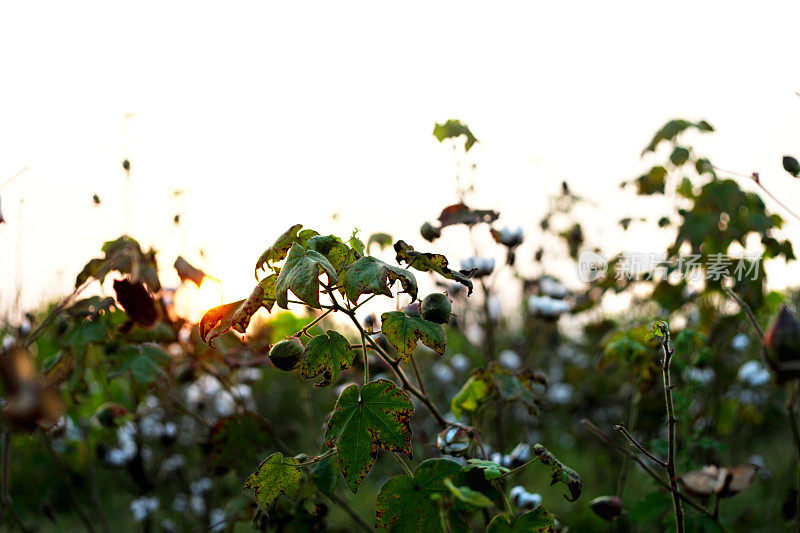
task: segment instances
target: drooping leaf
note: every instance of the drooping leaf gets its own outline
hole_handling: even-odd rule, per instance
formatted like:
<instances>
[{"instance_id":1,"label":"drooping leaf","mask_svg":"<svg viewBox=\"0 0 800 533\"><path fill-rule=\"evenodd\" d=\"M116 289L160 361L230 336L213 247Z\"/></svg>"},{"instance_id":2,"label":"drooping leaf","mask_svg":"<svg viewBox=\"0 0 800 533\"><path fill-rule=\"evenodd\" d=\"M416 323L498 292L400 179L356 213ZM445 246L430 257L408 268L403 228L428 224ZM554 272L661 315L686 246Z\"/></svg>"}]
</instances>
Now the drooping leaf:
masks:
<instances>
[{"instance_id":1,"label":"drooping leaf","mask_svg":"<svg viewBox=\"0 0 800 533\"><path fill-rule=\"evenodd\" d=\"M132 321L146 328L153 327L159 320L161 316L160 310L156 303L155 297L149 292L145 284L141 282L133 282L128 278L122 279L114 280L113 286L116 294L116 298L120 305L125 311Z\"/></svg>"},{"instance_id":2,"label":"drooping leaf","mask_svg":"<svg viewBox=\"0 0 800 533\"><path fill-rule=\"evenodd\" d=\"M447 226L457 224L463 224L470 226L482 222L491 224L498 219L500 214L493 210L487 210L473 209L462 203L458 203L444 208L439 217L440 229Z\"/></svg>"},{"instance_id":3,"label":"drooping leaf","mask_svg":"<svg viewBox=\"0 0 800 533\"><path fill-rule=\"evenodd\" d=\"M457 476L462 468L458 463L448 459L437 458L424 461L416 469L412 478L404 475L391 478L382 486L376 502L376 526L397 533L444 533L440 518L438 504L430 497L439 494L448 494L449 490L445 484L446 479ZM462 518L455 512L450 512L451 526L460 530L465 526Z\"/></svg>"},{"instance_id":4,"label":"drooping leaf","mask_svg":"<svg viewBox=\"0 0 800 533\"><path fill-rule=\"evenodd\" d=\"M411 316L401 311L384 312L381 317L382 322L381 331L392 345L396 348L404 360L408 360L416 347L418 340L439 354L444 354L446 347L446 337L443 326L416 316Z\"/></svg>"},{"instance_id":5,"label":"drooping leaf","mask_svg":"<svg viewBox=\"0 0 800 533\"><path fill-rule=\"evenodd\" d=\"M225 333L232 328L241 333L245 333L252 317L260 307L264 307L269 313L275 304L275 287L278 275L273 273L260 281L255 287L248 298L213 308L207 311L200 320L199 331L201 338L210 345L214 339Z\"/></svg>"},{"instance_id":6,"label":"drooping leaf","mask_svg":"<svg viewBox=\"0 0 800 533\"><path fill-rule=\"evenodd\" d=\"M454 119L450 119L441 124L436 123L432 134L441 142L445 139L450 138L455 138L463 135L466 137L465 146L465 151L469 151L472 146L478 141L466 124L463 124L460 120Z\"/></svg>"},{"instance_id":7,"label":"drooping leaf","mask_svg":"<svg viewBox=\"0 0 800 533\"><path fill-rule=\"evenodd\" d=\"M541 533L555 533L556 524L553 515L546 511L541 505L534 509L523 514L515 518L510 518L506 515L497 515L492 519L485 533L506 533L510 532Z\"/></svg>"},{"instance_id":8,"label":"drooping leaf","mask_svg":"<svg viewBox=\"0 0 800 533\"><path fill-rule=\"evenodd\" d=\"M579 475L573 470L564 465L550 452L542 444L534 444L534 453L542 463L552 468L552 473L551 486L559 482L566 484L571 496L564 496L569 501L576 501L582 492L582 481Z\"/></svg>"},{"instance_id":9,"label":"drooping leaf","mask_svg":"<svg viewBox=\"0 0 800 533\"><path fill-rule=\"evenodd\" d=\"M308 342L305 348L302 361L301 376L306 380L322 374L324 379L315 387L325 387L338 380L340 372L350 367L356 354L345 337L333 330L329 330L325 333L314 337Z\"/></svg>"},{"instance_id":10,"label":"drooping leaf","mask_svg":"<svg viewBox=\"0 0 800 533\"><path fill-rule=\"evenodd\" d=\"M273 264L283 260L291 247L297 240L297 233L302 228L302 224L295 224L278 237L273 244L264 251L258 259L255 266L256 278L259 270L265 270Z\"/></svg>"},{"instance_id":11,"label":"drooping leaf","mask_svg":"<svg viewBox=\"0 0 800 533\"><path fill-rule=\"evenodd\" d=\"M444 484L455 498L467 504L475 507L484 508L490 507L492 505L492 501L487 496L480 492L472 489L467 486L456 486L450 478L445 478Z\"/></svg>"},{"instance_id":12,"label":"drooping leaf","mask_svg":"<svg viewBox=\"0 0 800 533\"><path fill-rule=\"evenodd\" d=\"M371 234L366 244L366 250L368 253L374 243L382 250L388 247L392 246L393 241L392 236L386 233L379 232Z\"/></svg>"},{"instance_id":13,"label":"drooping leaf","mask_svg":"<svg viewBox=\"0 0 800 533\"><path fill-rule=\"evenodd\" d=\"M262 462L255 472L253 472L244 484L242 488L253 491L256 501L263 512L267 514L278 497L283 494L291 498L295 498L300 489L302 474L299 468L294 465L300 462L290 457L284 458L282 453L274 453Z\"/></svg>"},{"instance_id":14,"label":"drooping leaf","mask_svg":"<svg viewBox=\"0 0 800 533\"><path fill-rule=\"evenodd\" d=\"M350 490L356 492L361 482L372 467L379 450L402 453L412 458L410 419L414 411L414 407L408 395L389 380L379 379L366 384L360 389L354 384L347 387L341 394L328 423L325 435L325 444L330 448L337 447L337 464Z\"/></svg>"},{"instance_id":15,"label":"drooping leaf","mask_svg":"<svg viewBox=\"0 0 800 533\"><path fill-rule=\"evenodd\" d=\"M459 271L451 270L448 266L448 260L444 255L440 254L416 252L410 245L400 240L395 243L394 248L396 252L396 259L398 263L405 262L409 268L414 268L422 272L434 271L446 278L453 280L465 286L468 290L468 294L472 294L473 284L469 278L474 274L475 270L463 270Z\"/></svg>"},{"instance_id":16,"label":"drooping leaf","mask_svg":"<svg viewBox=\"0 0 800 533\"><path fill-rule=\"evenodd\" d=\"M672 141L681 133L691 127L693 127L702 132L710 132L715 130L709 123L704 120L695 123L682 119L668 121L655 135L647 147L643 150L642 154L649 152L654 152L660 143L665 140Z\"/></svg>"},{"instance_id":17,"label":"drooping leaf","mask_svg":"<svg viewBox=\"0 0 800 533\"><path fill-rule=\"evenodd\" d=\"M311 307L319 309L319 277L322 271L326 273L330 283L337 283L338 279L335 269L328 259L317 251L307 249L298 244L293 244L283 267L276 281L276 300L278 305L284 309L288 308L288 291L290 290L303 302Z\"/></svg>"},{"instance_id":18,"label":"drooping leaf","mask_svg":"<svg viewBox=\"0 0 800 533\"><path fill-rule=\"evenodd\" d=\"M178 256L173 265L182 283L190 279L199 288L206 275L202 270L195 267L189 263L186 259L181 256Z\"/></svg>"},{"instance_id":19,"label":"drooping leaf","mask_svg":"<svg viewBox=\"0 0 800 533\"><path fill-rule=\"evenodd\" d=\"M453 413L457 418L461 417L464 411L473 412L486 400L494 385L491 377L485 370L479 369L474 371L455 396L451 399L451 409Z\"/></svg>"},{"instance_id":20,"label":"drooping leaf","mask_svg":"<svg viewBox=\"0 0 800 533\"><path fill-rule=\"evenodd\" d=\"M417 295L417 284L416 279L412 273L405 269L390 265L372 256L365 256L353 263L344 275L343 282L345 293L349 300L355 303L362 294L378 294L392 297L391 286L399 279L405 292L415 299Z\"/></svg>"},{"instance_id":21,"label":"drooping leaf","mask_svg":"<svg viewBox=\"0 0 800 533\"><path fill-rule=\"evenodd\" d=\"M670 157L670 161L677 166L681 166L687 162L690 156L689 150L683 147L675 147Z\"/></svg>"},{"instance_id":22,"label":"drooping leaf","mask_svg":"<svg viewBox=\"0 0 800 533\"><path fill-rule=\"evenodd\" d=\"M509 469L491 461L473 458L468 460L468 464L462 468L466 472L476 468L483 472L485 479L489 480L498 479L504 474L508 473Z\"/></svg>"},{"instance_id":23,"label":"drooping leaf","mask_svg":"<svg viewBox=\"0 0 800 533\"><path fill-rule=\"evenodd\" d=\"M358 228L354 228L354 229L348 243L351 248L357 252L358 256L363 256L365 252L365 246L363 242L358 236L359 231Z\"/></svg>"}]
</instances>

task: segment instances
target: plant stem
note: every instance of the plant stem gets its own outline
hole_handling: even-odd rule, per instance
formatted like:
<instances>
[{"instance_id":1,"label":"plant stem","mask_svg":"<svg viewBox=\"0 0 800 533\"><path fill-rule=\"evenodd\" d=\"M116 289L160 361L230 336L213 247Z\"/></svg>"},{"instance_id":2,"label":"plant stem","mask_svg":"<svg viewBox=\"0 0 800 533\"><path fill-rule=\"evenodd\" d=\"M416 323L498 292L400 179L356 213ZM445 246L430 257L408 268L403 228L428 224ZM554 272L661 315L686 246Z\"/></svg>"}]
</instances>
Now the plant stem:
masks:
<instances>
[{"instance_id":1,"label":"plant stem","mask_svg":"<svg viewBox=\"0 0 800 533\"><path fill-rule=\"evenodd\" d=\"M501 475L499 479L502 479L511 475L525 468L531 464L539 460L539 456L535 456L535 457L526 462L522 465L511 470Z\"/></svg>"},{"instance_id":2,"label":"plant stem","mask_svg":"<svg viewBox=\"0 0 800 533\"><path fill-rule=\"evenodd\" d=\"M639 443L627 430L623 425L617 425L613 428L618 431L624 435L638 450L644 454L654 462L665 469L668 466L666 462L656 457Z\"/></svg>"},{"instance_id":3,"label":"plant stem","mask_svg":"<svg viewBox=\"0 0 800 533\"><path fill-rule=\"evenodd\" d=\"M425 388L424 383L418 365L414 356L413 355L410 359L413 370L420 390L423 394L427 395L427 392Z\"/></svg>"},{"instance_id":4,"label":"plant stem","mask_svg":"<svg viewBox=\"0 0 800 533\"><path fill-rule=\"evenodd\" d=\"M745 302L729 288L725 287L725 291L734 299L747 314L752 324L758 333L763 340L764 334L757 321L749 305Z\"/></svg>"},{"instance_id":5,"label":"plant stem","mask_svg":"<svg viewBox=\"0 0 800 533\"><path fill-rule=\"evenodd\" d=\"M364 530L368 532L372 532L375 530L359 515L358 515L345 499L334 493L331 499L335 503L345 511L354 521L357 524Z\"/></svg>"},{"instance_id":6,"label":"plant stem","mask_svg":"<svg viewBox=\"0 0 800 533\"><path fill-rule=\"evenodd\" d=\"M413 478L413 473L410 468L406 463L404 459L398 454L398 453L394 452L392 454L401 466L407 475L411 478Z\"/></svg>"},{"instance_id":7,"label":"plant stem","mask_svg":"<svg viewBox=\"0 0 800 533\"><path fill-rule=\"evenodd\" d=\"M335 310L335 307L330 307L323 313L321 315L305 326L294 335L295 337L299 337L302 335L306 335L310 337L307 332L311 328L325 318L329 314Z\"/></svg>"},{"instance_id":8,"label":"plant stem","mask_svg":"<svg viewBox=\"0 0 800 533\"><path fill-rule=\"evenodd\" d=\"M366 339L365 341L366 334L362 330L361 334L363 354L364 376L364 384L367 384L369 381L369 362L366 345Z\"/></svg>"},{"instance_id":9,"label":"plant stem","mask_svg":"<svg viewBox=\"0 0 800 533\"><path fill-rule=\"evenodd\" d=\"M495 488L500 495L503 502L504 507L510 518L512 518L514 513L506 494L504 489L498 479L493 479L492 483Z\"/></svg>"},{"instance_id":10,"label":"plant stem","mask_svg":"<svg viewBox=\"0 0 800 533\"><path fill-rule=\"evenodd\" d=\"M667 325L663 330L664 336L662 342L663 353L662 370L664 385L665 401L667 410L668 444L668 455L665 467L667 471L672 491L676 523L677 533L683 533L684 529L683 511L680 497L677 493L678 489L676 472L675 467L675 425L677 421L673 402L670 372L670 363L674 350L670 346L669 330Z\"/></svg>"},{"instance_id":11,"label":"plant stem","mask_svg":"<svg viewBox=\"0 0 800 533\"><path fill-rule=\"evenodd\" d=\"M794 442L796 447L798 460L797 469L798 484L797 489L797 498L796 502L798 517L797 515L798 530L800 533L800 433L796 418L796 405L798 389L797 383L795 381L789 389L789 397L786 405L788 412L790 424Z\"/></svg>"},{"instance_id":12,"label":"plant stem","mask_svg":"<svg viewBox=\"0 0 800 533\"><path fill-rule=\"evenodd\" d=\"M629 457L637 463L652 478L668 491L677 496L697 511L706 515L711 516L706 509L694 501L687 495L675 489L660 476L637 455L626 448L620 445L604 433L593 423L587 419L582 419L581 424L597 437L605 444L611 448Z\"/></svg>"},{"instance_id":13,"label":"plant stem","mask_svg":"<svg viewBox=\"0 0 800 533\"><path fill-rule=\"evenodd\" d=\"M72 507L84 525L87 531L94 533L95 530L92 522L80 505L74 487L64 466L57 454L53 448L50 438L46 433L42 433L42 437L46 448L55 464L58 472L65 486L68 498Z\"/></svg>"}]
</instances>

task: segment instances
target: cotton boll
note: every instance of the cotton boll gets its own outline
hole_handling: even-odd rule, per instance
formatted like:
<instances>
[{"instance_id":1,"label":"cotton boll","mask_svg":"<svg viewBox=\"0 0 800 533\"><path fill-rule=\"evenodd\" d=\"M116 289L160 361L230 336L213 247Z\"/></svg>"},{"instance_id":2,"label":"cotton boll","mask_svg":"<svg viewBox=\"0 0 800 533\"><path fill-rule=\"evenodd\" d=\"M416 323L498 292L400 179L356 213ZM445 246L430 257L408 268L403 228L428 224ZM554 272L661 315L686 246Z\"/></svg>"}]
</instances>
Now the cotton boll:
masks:
<instances>
[{"instance_id":1,"label":"cotton boll","mask_svg":"<svg viewBox=\"0 0 800 533\"><path fill-rule=\"evenodd\" d=\"M190 493L193 495L199 495L209 491L213 486L213 481L208 477L204 477L190 484Z\"/></svg>"},{"instance_id":2,"label":"cotton boll","mask_svg":"<svg viewBox=\"0 0 800 533\"><path fill-rule=\"evenodd\" d=\"M227 391L222 391L214 398L214 410L219 417L226 417L232 415L236 409L236 403L234 397Z\"/></svg>"},{"instance_id":3,"label":"cotton boll","mask_svg":"<svg viewBox=\"0 0 800 533\"><path fill-rule=\"evenodd\" d=\"M226 515L224 510L219 508L215 508L210 511L209 516L209 532L214 533L220 532L224 530L226 525Z\"/></svg>"},{"instance_id":4,"label":"cotton boll","mask_svg":"<svg viewBox=\"0 0 800 533\"><path fill-rule=\"evenodd\" d=\"M559 404L565 404L569 402L573 395L573 388L571 385L564 383L555 383L548 389L547 397L551 402Z\"/></svg>"},{"instance_id":5,"label":"cotton boll","mask_svg":"<svg viewBox=\"0 0 800 533\"><path fill-rule=\"evenodd\" d=\"M701 385L707 385L711 383L715 376L714 370L711 368L705 368L703 369L695 367L691 367L686 369L684 374L687 381L693 381Z\"/></svg>"},{"instance_id":6,"label":"cotton boll","mask_svg":"<svg viewBox=\"0 0 800 533\"><path fill-rule=\"evenodd\" d=\"M188 506L188 500L185 494L179 493L174 497L172 504L172 509L178 513L184 513Z\"/></svg>"},{"instance_id":7,"label":"cotton boll","mask_svg":"<svg viewBox=\"0 0 800 533\"><path fill-rule=\"evenodd\" d=\"M761 362L754 360L750 360L742 364L737 374L737 379L750 387L761 387L767 384L771 378L770 372L765 368Z\"/></svg>"},{"instance_id":8,"label":"cotton boll","mask_svg":"<svg viewBox=\"0 0 800 533\"><path fill-rule=\"evenodd\" d=\"M145 497L143 496L132 501L130 507L135 521L142 521L159 509L159 500L155 497Z\"/></svg>"},{"instance_id":9,"label":"cotton boll","mask_svg":"<svg viewBox=\"0 0 800 533\"><path fill-rule=\"evenodd\" d=\"M432 366L432 372L435 378L440 382L445 383L449 383L453 381L454 377L454 373L452 369L448 366L442 363L438 362Z\"/></svg>"},{"instance_id":10,"label":"cotton boll","mask_svg":"<svg viewBox=\"0 0 800 533\"><path fill-rule=\"evenodd\" d=\"M522 362L520 357L517 353L512 350L503 350L499 355L499 360L500 364L512 370L516 370L520 367Z\"/></svg>"},{"instance_id":11,"label":"cotton boll","mask_svg":"<svg viewBox=\"0 0 800 533\"><path fill-rule=\"evenodd\" d=\"M735 350L742 351L746 349L750 344L750 340L746 333L738 333L733 339L731 345Z\"/></svg>"},{"instance_id":12,"label":"cotton boll","mask_svg":"<svg viewBox=\"0 0 800 533\"><path fill-rule=\"evenodd\" d=\"M564 299L569 293L569 291L563 283L552 277L545 275L538 279L539 290L542 295L557 299Z\"/></svg>"},{"instance_id":13,"label":"cotton boll","mask_svg":"<svg viewBox=\"0 0 800 533\"><path fill-rule=\"evenodd\" d=\"M516 486L511 489L510 494L512 502L520 509L532 509L542 504L542 498L540 494L527 492L523 486Z\"/></svg>"},{"instance_id":14,"label":"cotton boll","mask_svg":"<svg viewBox=\"0 0 800 533\"><path fill-rule=\"evenodd\" d=\"M460 371L465 371L470 368L471 364L469 359L465 355L458 353L450 357L450 364L455 370Z\"/></svg>"},{"instance_id":15,"label":"cotton boll","mask_svg":"<svg viewBox=\"0 0 800 533\"><path fill-rule=\"evenodd\" d=\"M536 295L528 297L528 305L530 310L534 315L542 317L553 318L557 317L570 310L570 306L568 302L559 299L555 299L548 296L537 296Z\"/></svg>"},{"instance_id":16,"label":"cotton boll","mask_svg":"<svg viewBox=\"0 0 800 533\"><path fill-rule=\"evenodd\" d=\"M192 495L189 501L189 506L192 512L197 515L201 515L205 514L206 509L206 505L205 501L203 497L199 495Z\"/></svg>"}]
</instances>

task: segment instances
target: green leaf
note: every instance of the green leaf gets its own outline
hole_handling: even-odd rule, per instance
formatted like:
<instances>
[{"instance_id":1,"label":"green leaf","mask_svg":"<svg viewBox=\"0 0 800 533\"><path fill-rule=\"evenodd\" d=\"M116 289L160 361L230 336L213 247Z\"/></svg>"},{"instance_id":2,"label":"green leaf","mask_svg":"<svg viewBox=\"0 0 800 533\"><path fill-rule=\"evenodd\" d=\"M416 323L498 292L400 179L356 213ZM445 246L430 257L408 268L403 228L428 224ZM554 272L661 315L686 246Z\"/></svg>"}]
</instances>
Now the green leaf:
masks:
<instances>
[{"instance_id":1,"label":"green leaf","mask_svg":"<svg viewBox=\"0 0 800 533\"><path fill-rule=\"evenodd\" d=\"M258 271L272 267L272 263L276 263L286 258L287 253L293 244L299 241L298 232L302 227L302 224L295 224L278 237L274 243L261 254L255 266L255 274L258 278Z\"/></svg>"},{"instance_id":2,"label":"green leaf","mask_svg":"<svg viewBox=\"0 0 800 533\"><path fill-rule=\"evenodd\" d=\"M466 137L465 146L465 151L469 151L470 149L478 140L469 129L467 125L460 122L460 120L454 119L450 119L441 124L436 123L434 128L433 133L437 140L441 142L445 139L450 138L455 138L463 135Z\"/></svg>"},{"instance_id":3,"label":"green leaf","mask_svg":"<svg viewBox=\"0 0 800 533\"><path fill-rule=\"evenodd\" d=\"M658 321L653 323L650 330L645 337L645 340L648 341L657 337L664 337L668 332L668 324L663 321Z\"/></svg>"},{"instance_id":4,"label":"green leaf","mask_svg":"<svg viewBox=\"0 0 800 533\"><path fill-rule=\"evenodd\" d=\"M341 272L362 255L357 249L352 249L339 238L333 235L316 236L309 239L307 243L307 249L318 252L327 258L336 270L337 274ZM363 243L359 248L363 248Z\"/></svg>"},{"instance_id":5,"label":"green leaf","mask_svg":"<svg viewBox=\"0 0 800 533\"><path fill-rule=\"evenodd\" d=\"M335 270L328 259L317 251L306 249L298 244L293 244L290 250L283 268L278 276L276 283L276 300L278 305L284 309L288 308L288 291L291 290L299 299L312 308L320 309L319 296L319 276L323 270L327 275L330 284L338 283L338 278Z\"/></svg>"},{"instance_id":6,"label":"green leaf","mask_svg":"<svg viewBox=\"0 0 800 533\"><path fill-rule=\"evenodd\" d=\"M491 371L495 387L501 398L505 401L519 401L523 403L533 415L538 415L537 397L532 389L532 384L541 379L530 373L517 375L506 369L497 365L491 365Z\"/></svg>"},{"instance_id":7,"label":"green leaf","mask_svg":"<svg viewBox=\"0 0 800 533\"><path fill-rule=\"evenodd\" d=\"M366 384L360 389L354 384L349 386L342 392L330 417L325 435L325 444L330 448L337 447L337 463L348 486L353 492L357 492L359 485L372 467L379 450L403 453L410 459L412 457L410 419L415 409L408 395L389 380L380 379Z\"/></svg>"},{"instance_id":8,"label":"green leaf","mask_svg":"<svg viewBox=\"0 0 800 533\"><path fill-rule=\"evenodd\" d=\"M225 333L232 328L241 333L245 332L253 315L257 312L260 307L264 307L269 313L275 304L275 284L279 275L273 273L263 279L257 284L248 298L213 308L207 311L200 320L199 331L201 338L209 344L217 337Z\"/></svg>"},{"instance_id":9,"label":"green leaf","mask_svg":"<svg viewBox=\"0 0 800 533\"><path fill-rule=\"evenodd\" d=\"M129 372L135 381L144 384L152 383L158 376L164 372L162 365L166 365L171 359L170 356L155 344L147 343L148 344L130 345L124 346L118 353L119 357L123 360L115 375Z\"/></svg>"},{"instance_id":10,"label":"green leaf","mask_svg":"<svg viewBox=\"0 0 800 533\"><path fill-rule=\"evenodd\" d=\"M468 464L462 468L466 472L475 469L482 470L486 480L491 480L500 478L504 474L508 473L509 469L491 461L473 458L468 460Z\"/></svg>"},{"instance_id":11,"label":"green leaf","mask_svg":"<svg viewBox=\"0 0 800 533\"><path fill-rule=\"evenodd\" d=\"M683 147L675 147L670 157L670 161L677 166L681 166L687 162L689 158L690 154L689 150Z\"/></svg>"},{"instance_id":12,"label":"green leaf","mask_svg":"<svg viewBox=\"0 0 800 533\"><path fill-rule=\"evenodd\" d=\"M343 279L345 293L350 301L355 303L362 294L378 294L392 297L391 286L399 279L405 292L409 294L413 300L417 298L417 284L416 279L412 273L405 269L390 265L372 256L366 256L357 260L346 272Z\"/></svg>"},{"instance_id":13,"label":"green leaf","mask_svg":"<svg viewBox=\"0 0 800 533\"><path fill-rule=\"evenodd\" d=\"M382 250L388 247L392 246L393 241L392 236L386 233L379 232L371 235L370 236L367 242L366 247L367 253L371 248L374 243Z\"/></svg>"},{"instance_id":14,"label":"green leaf","mask_svg":"<svg viewBox=\"0 0 800 533\"><path fill-rule=\"evenodd\" d=\"M292 458L284 458L282 453L274 453L264 460L243 485L243 489L253 490L256 501L266 515L273 504L281 494L294 498L298 494L302 477L300 469L292 465L300 462Z\"/></svg>"},{"instance_id":15,"label":"green leaf","mask_svg":"<svg viewBox=\"0 0 800 533\"><path fill-rule=\"evenodd\" d=\"M782 164L784 169L793 176L797 178L800 173L800 162L795 158L791 156L783 156Z\"/></svg>"},{"instance_id":16,"label":"green leaf","mask_svg":"<svg viewBox=\"0 0 800 533\"><path fill-rule=\"evenodd\" d=\"M335 489L338 483L338 476L336 470L336 465L334 457L328 457L313 465L309 472L310 479L319 490L325 495L334 500Z\"/></svg>"},{"instance_id":17,"label":"green leaf","mask_svg":"<svg viewBox=\"0 0 800 533\"><path fill-rule=\"evenodd\" d=\"M363 256L365 252L365 246L363 242L358 236L359 230L355 227L348 242L351 248L357 252L359 256Z\"/></svg>"},{"instance_id":18,"label":"green leaf","mask_svg":"<svg viewBox=\"0 0 800 533\"><path fill-rule=\"evenodd\" d=\"M457 499L467 504L481 508L486 508L492 506L492 501L482 493L474 490L466 486L456 486L449 477L444 480L445 486L449 489L452 495Z\"/></svg>"},{"instance_id":19,"label":"green leaf","mask_svg":"<svg viewBox=\"0 0 800 533\"><path fill-rule=\"evenodd\" d=\"M450 492L445 483L448 478L457 476L461 469L459 463L447 459L437 458L424 461L416 469L412 478L404 475L391 478L382 486L376 501L376 527L384 528L395 533L443 533L438 504L430 496L445 494ZM456 523L451 525L458 526L461 521L454 511L449 513Z\"/></svg>"},{"instance_id":20,"label":"green leaf","mask_svg":"<svg viewBox=\"0 0 800 533\"><path fill-rule=\"evenodd\" d=\"M573 470L567 467L557 460L555 456L540 444L535 444L533 449L534 453L544 465L551 466L552 470L551 486L559 482L564 483L568 488L571 497L564 495L568 501L576 501L582 492L582 481L579 475Z\"/></svg>"},{"instance_id":21,"label":"green leaf","mask_svg":"<svg viewBox=\"0 0 800 533\"><path fill-rule=\"evenodd\" d=\"M473 412L485 401L492 389L493 385L491 378L485 370L478 369L474 371L455 396L451 399L451 409L453 413L457 418L461 417L464 411Z\"/></svg>"},{"instance_id":22,"label":"green leaf","mask_svg":"<svg viewBox=\"0 0 800 533\"><path fill-rule=\"evenodd\" d=\"M350 343L345 337L333 330L328 330L326 333L313 337L306 346L304 351L301 370L301 377L309 379L322 374L324 379L315 387L325 387L338 380L341 370L345 370L351 366L356 354L354 350L350 348Z\"/></svg>"},{"instance_id":23,"label":"green leaf","mask_svg":"<svg viewBox=\"0 0 800 533\"><path fill-rule=\"evenodd\" d=\"M487 528L486 533L504 533L508 532L543 533L554 533L556 526L555 520L552 514L548 513L541 505L534 509L523 514L515 518L510 518L506 515L498 515L494 517Z\"/></svg>"},{"instance_id":24,"label":"green leaf","mask_svg":"<svg viewBox=\"0 0 800 533\"><path fill-rule=\"evenodd\" d=\"M416 316L410 316L401 311L384 312L381 317L382 323L381 331L397 350L406 362L417 346L418 340L439 354L444 354L446 347L446 338L443 326Z\"/></svg>"},{"instance_id":25,"label":"green leaf","mask_svg":"<svg viewBox=\"0 0 800 533\"><path fill-rule=\"evenodd\" d=\"M409 268L414 268L423 272L434 271L446 278L453 280L465 286L468 290L468 294L472 294L473 285L469 277L473 275L474 270L468 271L464 270L458 271L451 270L448 266L449 262L445 256L440 254L416 252L410 245L400 240L395 243L394 248L396 252L396 259L398 263L405 262Z\"/></svg>"}]
</instances>

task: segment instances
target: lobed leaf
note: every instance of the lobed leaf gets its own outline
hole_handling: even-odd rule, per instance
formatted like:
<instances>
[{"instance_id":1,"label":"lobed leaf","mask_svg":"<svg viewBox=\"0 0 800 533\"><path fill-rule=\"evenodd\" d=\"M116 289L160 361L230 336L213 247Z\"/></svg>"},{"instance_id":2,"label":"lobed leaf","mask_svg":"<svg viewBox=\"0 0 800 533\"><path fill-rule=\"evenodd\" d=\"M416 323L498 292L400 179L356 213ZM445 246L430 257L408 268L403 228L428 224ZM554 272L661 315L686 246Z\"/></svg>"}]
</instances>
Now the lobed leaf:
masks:
<instances>
[{"instance_id":1,"label":"lobed leaf","mask_svg":"<svg viewBox=\"0 0 800 533\"><path fill-rule=\"evenodd\" d=\"M293 465L300 462L293 458L284 458L282 453L274 453L262 462L255 472L253 472L243 486L244 489L253 491L256 501L263 512L266 514L277 499L282 494L294 499L299 491L302 475L299 468Z\"/></svg>"},{"instance_id":2,"label":"lobed leaf","mask_svg":"<svg viewBox=\"0 0 800 533\"><path fill-rule=\"evenodd\" d=\"M403 360L407 361L417 345L418 340L439 354L444 354L446 347L446 338L443 326L416 316L411 316L401 311L384 312L381 317L382 322L381 331L390 343L397 349Z\"/></svg>"},{"instance_id":3,"label":"lobed leaf","mask_svg":"<svg viewBox=\"0 0 800 533\"><path fill-rule=\"evenodd\" d=\"M408 395L389 380L380 379L366 384L360 389L354 384L347 387L341 394L328 422L325 434L325 444L330 448L337 447L337 464L349 488L356 493L361 482L371 469L379 450L402 453L410 459L412 455L410 419L415 409Z\"/></svg>"},{"instance_id":4,"label":"lobed leaf","mask_svg":"<svg viewBox=\"0 0 800 533\"><path fill-rule=\"evenodd\" d=\"M462 135L466 136L465 147L465 151L469 151L472 146L478 141L477 139L470 130L467 125L456 119L449 119L442 124L436 123L434 128L433 133L437 140L441 142L445 139L450 138L456 138Z\"/></svg>"},{"instance_id":5,"label":"lobed leaf","mask_svg":"<svg viewBox=\"0 0 800 533\"><path fill-rule=\"evenodd\" d=\"M326 273L330 283L338 283L338 278L335 268L325 256L315 250L307 249L296 243L291 248L285 263L276 281L276 301L281 308L288 309L288 291L290 290L303 302L310 307L319 309L319 277L322 271Z\"/></svg>"},{"instance_id":6,"label":"lobed leaf","mask_svg":"<svg viewBox=\"0 0 800 533\"><path fill-rule=\"evenodd\" d=\"M382 486L376 502L376 527L388 529L394 533L444 533L437 503L430 497L450 492L444 481L458 475L461 469L458 463L449 459L437 458L424 461L416 469L412 478L404 475L391 478ZM456 523L452 526L460 526L459 530L464 528L464 524L455 513L451 511L451 516Z\"/></svg>"},{"instance_id":7,"label":"lobed leaf","mask_svg":"<svg viewBox=\"0 0 800 533\"><path fill-rule=\"evenodd\" d=\"M199 327L199 332L202 340L210 345L215 338L225 333L232 328L241 333L245 332L253 315L257 312L260 307L264 307L269 313L275 304L275 286L278 275L273 273L260 281L255 287L248 298L213 308L207 311L200 320Z\"/></svg>"},{"instance_id":8,"label":"lobed leaf","mask_svg":"<svg viewBox=\"0 0 800 533\"><path fill-rule=\"evenodd\" d=\"M353 263L344 275L343 284L346 296L350 301L355 303L362 294L377 294L392 297L391 286L399 280L405 292L409 294L413 300L417 298L417 284L416 279L412 273L405 269L390 265L372 256L365 256Z\"/></svg>"},{"instance_id":9,"label":"lobed leaf","mask_svg":"<svg viewBox=\"0 0 800 533\"><path fill-rule=\"evenodd\" d=\"M292 245L296 243L303 245L311 238L319 234L316 231L308 229L301 232L302 224L295 224L278 237L274 243L262 253L257 262L255 268L256 279L258 276L258 271L270 268L277 269L273 264L285 259Z\"/></svg>"},{"instance_id":10,"label":"lobed leaf","mask_svg":"<svg viewBox=\"0 0 800 533\"><path fill-rule=\"evenodd\" d=\"M314 386L319 387L325 387L338 380L341 370L345 370L351 366L356 354L345 337L333 330L328 330L326 333L313 337L306 346L304 351L301 370L301 377L309 379L322 374L324 379Z\"/></svg>"}]
</instances>

